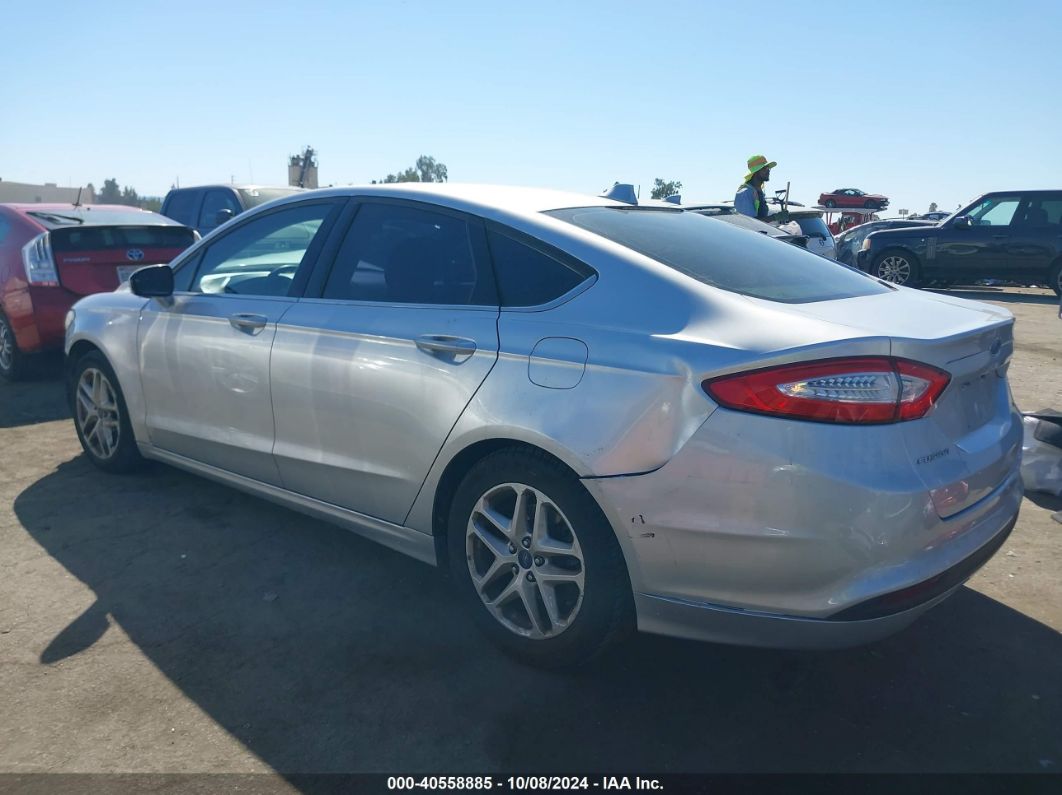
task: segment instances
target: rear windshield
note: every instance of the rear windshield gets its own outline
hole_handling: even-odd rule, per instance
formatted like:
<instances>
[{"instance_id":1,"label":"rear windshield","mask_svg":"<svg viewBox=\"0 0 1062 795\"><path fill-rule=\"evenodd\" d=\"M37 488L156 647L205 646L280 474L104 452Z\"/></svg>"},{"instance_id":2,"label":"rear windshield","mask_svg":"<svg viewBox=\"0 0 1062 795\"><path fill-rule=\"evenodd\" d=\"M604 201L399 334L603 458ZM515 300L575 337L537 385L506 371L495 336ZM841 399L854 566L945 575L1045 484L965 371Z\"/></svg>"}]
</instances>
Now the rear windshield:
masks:
<instances>
[{"instance_id":1,"label":"rear windshield","mask_svg":"<svg viewBox=\"0 0 1062 795\"><path fill-rule=\"evenodd\" d=\"M588 207L557 210L546 213L654 259L708 285L744 295L785 303L804 303L886 293L889 289L866 275L796 247L691 213L641 208Z\"/></svg>"},{"instance_id":2,"label":"rear windshield","mask_svg":"<svg viewBox=\"0 0 1062 795\"><path fill-rule=\"evenodd\" d=\"M810 217L798 217L794 219L801 229L804 234L810 237L815 237L827 240L831 239L832 235L828 227L822 217L818 216Z\"/></svg>"},{"instance_id":3,"label":"rear windshield","mask_svg":"<svg viewBox=\"0 0 1062 795\"><path fill-rule=\"evenodd\" d=\"M57 252L137 248L185 249L194 242L194 231L182 226L95 226L66 227L55 229L50 233L51 247Z\"/></svg>"},{"instance_id":4,"label":"rear windshield","mask_svg":"<svg viewBox=\"0 0 1062 795\"><path fill-rule=\"evenodd\" d=\"M168 225L176 225L173 220L154 213L132 209L128 210L95 209L87 207L52 210L31 210L25 213L46 228L52 229L75 226L102 225L145 225L149 224Z\"/></svg>"},{"instance_id":5,"label":"rear windshield","mask_svg":"<svg viewBox=\"0 0 1062 795\"><path fill-rule=\"evenodd\" d=\"M248 208L255 207L275 199L301 192L300 188L268 188L238 189L245 207Z\"/></svg>"}]
</instances>

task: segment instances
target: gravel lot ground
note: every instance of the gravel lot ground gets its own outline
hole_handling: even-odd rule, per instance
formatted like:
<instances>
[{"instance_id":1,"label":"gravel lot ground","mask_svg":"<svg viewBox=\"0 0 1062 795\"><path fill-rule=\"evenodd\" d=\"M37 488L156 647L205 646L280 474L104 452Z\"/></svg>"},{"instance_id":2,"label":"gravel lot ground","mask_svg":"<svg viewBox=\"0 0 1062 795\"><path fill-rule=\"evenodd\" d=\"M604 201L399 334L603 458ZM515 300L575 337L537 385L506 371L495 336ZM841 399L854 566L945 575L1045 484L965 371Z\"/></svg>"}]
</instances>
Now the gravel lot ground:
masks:
<instances>
[{"instance_id":1,"label":"gravel lot ground","mask_svg":"<svg viewBox=\"0 0 1062 795\"><path fill-rule=\"evenodd\" d=\"M34 382L0 386L0 770L11 773L270 773L280 789L298 772L717 771L1060 772L1062 760L1062 525L1050 519L1062 500L1030 494L1015 531L1003 549L962 591L901 634L870 647L832 653L795 653L732 648L639 635L592 669L572 676L523 669L495 651L475 630L436 571L346 532L161 465L124 479L99 473L82 457L54 370ZM955 293L1001 303L1018 317L1011 381L1021 409L1062 408L1062 323L1054 296L1043 290L986 288Z\"/></svg>"}]
</instances>

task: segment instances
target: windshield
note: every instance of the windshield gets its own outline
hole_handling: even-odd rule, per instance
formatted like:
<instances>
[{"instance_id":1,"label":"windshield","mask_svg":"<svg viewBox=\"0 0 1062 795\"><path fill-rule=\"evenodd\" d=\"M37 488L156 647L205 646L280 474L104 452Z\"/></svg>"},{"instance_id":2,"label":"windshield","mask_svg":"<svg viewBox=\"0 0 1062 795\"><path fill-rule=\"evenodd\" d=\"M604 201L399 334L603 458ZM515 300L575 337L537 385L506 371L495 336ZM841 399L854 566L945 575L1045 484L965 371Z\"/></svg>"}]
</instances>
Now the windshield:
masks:
<instances>
[{"instance_id":1,"label":"windshield","mask_svg":"<svg viewBox=\"0 0 1062 795\"><path fill-rule=\"evenodd\" d=\"M825 222L821 216L810 216L808 217L798 217L794 218L803 233L810 237L821 238L825 240L831 240L832 236Z\"/></svg>"},{"instance_id":2,"label":"windshield","mask_svg":"<svg viewBox=\"0 0 1062 795\"><path fill-rule=\"evenodd\" d=\"M890 289L863 274L794 246L786 245L762 235L751 235L740 229L686 212L641 208L585 207L550 211L546 214L608 239L675 269L707 285L739 294L785 303L805 303L885 293Z\"/></svg>"}]
</instances>

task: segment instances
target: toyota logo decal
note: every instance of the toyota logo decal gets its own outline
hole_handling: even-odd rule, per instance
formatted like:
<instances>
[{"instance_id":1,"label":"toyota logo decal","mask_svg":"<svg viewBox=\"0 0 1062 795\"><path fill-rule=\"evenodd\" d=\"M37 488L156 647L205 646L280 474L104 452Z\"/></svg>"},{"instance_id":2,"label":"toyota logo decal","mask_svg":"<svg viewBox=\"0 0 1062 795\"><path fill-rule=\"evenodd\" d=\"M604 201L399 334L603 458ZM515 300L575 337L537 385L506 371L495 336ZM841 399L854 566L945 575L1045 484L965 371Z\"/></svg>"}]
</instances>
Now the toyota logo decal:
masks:
<instances>
[{"instance_id":1,"label":"toyota logo decal","mask_svg":"<svg viewBox=\"0 0 1062 795\"><path fill-rule=\"evenodd\" d=\"M133 248L135 249L129 249L126 253L127 259L131 261L139 261L144 258L144 254L142 250Z\"/></svg>"}]
</instances>

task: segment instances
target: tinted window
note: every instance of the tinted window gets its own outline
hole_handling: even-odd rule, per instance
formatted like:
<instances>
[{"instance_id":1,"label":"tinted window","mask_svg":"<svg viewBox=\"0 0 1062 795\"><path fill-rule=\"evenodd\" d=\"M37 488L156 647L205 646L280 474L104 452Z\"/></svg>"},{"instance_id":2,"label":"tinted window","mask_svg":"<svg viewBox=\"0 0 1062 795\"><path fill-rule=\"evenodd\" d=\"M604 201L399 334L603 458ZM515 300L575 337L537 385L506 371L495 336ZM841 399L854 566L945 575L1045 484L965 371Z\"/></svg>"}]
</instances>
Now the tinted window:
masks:
<instances>
[{"instance_id":1,"label":"tinted window","mask_svg":"<svg viewBox=\"0 0 1062 795\"><path fill-rule=\"evenodd\" d=\"M206 250L191 289L198 292L277 296L287 295L298 270L306 264L306 253L335 204L330 202L298 205L264 215L226 232Z\"/></svg>"},{"instance_id":2,"label":"tinted window","mask_svg":"<svg viewBox=\"0 0 1062 795\"><path fill-rule=\"evenodd\" d=\"M185 225L195 227L195 219L196 202L199 194L197 191L177 191L170 193L167 199L164 215Z\"/></svg>"},{"instance_id":3,"label":"tinted window","mask_svg":"<svg viewBox=\"0 0 1062 795\"><path fill-rule=\"evenodd\" d=\"M1019 211L1021 218L1015 218L1013 223L1017 225L1032 226L1041 226L1062 224L1062 194L1049 194L1038 196L1029 196L1023 206Z\"/></svg>"},{"instance_id":4,"label":"tinted window","mask_svg":"<svg viewBox=\"0 0 1062 795\"><path fill-rule=\"evenodd\" d=\"M459 305L498 305L489 267L475 259L469 224L462 218L406 206L368 203L360 208L337 256L322 297L331 299L396 303Z\"/></svg>"},{"instance_id":5,"label":"tinted window","mask_svg":"<svg viewBox=\"0 0 1062 795\"><path fill-rule=\"evenodd\" d=\"M630 208L590 207L550 211L549 215L559 218L652 258L708 285L740 294L781 302L809 302L885 293L890 289L852 270L796 247L780 245L766 236L753 235L729 225L706 220L690 213Z\"/></svg>"},{"instance_id":6,"label":"tinted window","mask_svg":"<svg viewBox=\"0 0 1062 795\"><path fill-rule=\"evenodd\" d=\"M220 210L230 210L234 216L239 214L242 210L233 193L223 190L211 190L206 193L199 217L198 227L204 234L218 227L217 214Z\"/></svg>"},{"instance_id":7,"label":"tinted window","mask_svg":"<svg viewBox=\"0 0 1062 795\"><path fill-rule=\"evenodd\" d=\"M52 230L50 237L53 250L58 252L84 250L106 250L136 248L147 248L184 249L191 245L195 240L193 230L182 226L151 226L115 227L95 226L62 227Z\"/></svg>"},{"instance_id":8,"label":"tinted window","mask_svg":"<svg viewBox=\"0 0 1062 795\"><path fill-rule=\"evenodd\" d=\"M174 292L186 292L190 290L192 282L195 276L198 264L202 258L202 251L200 251L188 259L175 268L174 281Z\"/></svg>"},{"instance_id":9,"label":"tinted window","mask_svg":"<svg viewBox=\"0 0 1062 795\"><path fill-rule=\"evenodd\" d=\"M545 304L565 294L587 278L590 272L580 273L554 258L508 236L491 231L488 234L488 243L497 276L502 305L512 307L524 307Z\"/></svg>"}]
</instances>

